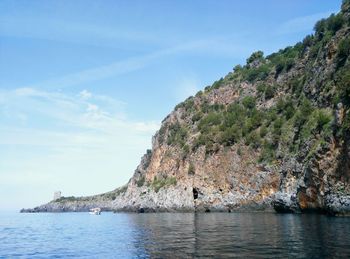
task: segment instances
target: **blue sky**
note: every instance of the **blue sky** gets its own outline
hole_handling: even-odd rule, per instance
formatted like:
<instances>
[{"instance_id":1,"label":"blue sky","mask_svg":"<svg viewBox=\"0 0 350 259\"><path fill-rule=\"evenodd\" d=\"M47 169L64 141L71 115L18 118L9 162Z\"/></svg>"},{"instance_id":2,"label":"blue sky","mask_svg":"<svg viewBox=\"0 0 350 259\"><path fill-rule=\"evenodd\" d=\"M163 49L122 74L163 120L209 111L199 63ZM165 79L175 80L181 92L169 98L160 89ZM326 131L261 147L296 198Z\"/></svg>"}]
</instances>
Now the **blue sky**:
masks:
<instances>
[{"instance_id":1,"label":"blue sky","mask_svg":"<svg viewBox=\"0 0 350 259\"><path fill-rule=\"evenodd\" d=\"M16 209L33 206L49 201L55 190L61 190L65 196L95 194L111 190L127 182L132 175L146 149L151 147L151 138L158 128L162 119L171 111L176 104L228 73L237 64L243 64L252 51L261 50L268 54L299 41L312 32L313 25L319 19L339 10L341 1L315 0L281 1L277 0L165 1L31 1L1 0L0 5L0 209Z\"/></svg>"}]
</instances>

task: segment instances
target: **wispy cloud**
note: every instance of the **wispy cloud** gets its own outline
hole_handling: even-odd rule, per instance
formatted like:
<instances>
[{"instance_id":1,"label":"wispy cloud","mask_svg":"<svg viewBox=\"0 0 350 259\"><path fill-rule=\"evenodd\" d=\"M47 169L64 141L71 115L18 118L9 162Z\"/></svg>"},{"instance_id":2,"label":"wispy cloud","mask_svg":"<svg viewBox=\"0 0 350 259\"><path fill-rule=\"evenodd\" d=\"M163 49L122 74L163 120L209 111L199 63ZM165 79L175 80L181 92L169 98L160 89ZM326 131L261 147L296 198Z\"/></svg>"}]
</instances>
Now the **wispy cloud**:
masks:
<instances>
[{"instance_id":1,"label":"wispy cloud","mask_svg":"<svg viewBox=\"0 0 350 259\"><path fill-rule=\"evenodd\" d=\"M84 90L79 93L79 97L83 99L88 99L92 97L92 94L86 90Z\"/></svg>"},{"instance_id":2,"label":"wispy cloud","mask_svg":"<svg viewBox=\"0 0 350 259\"><path fill-rule=\"evenodd\" d=\"M128 118L125 103L106 96L97 95L86 90L73 94L64 94L60 92L39 90L32 88L22 88L8 91L0 90L0 183L5 181L7 187L12 186L13 190L22 188L31 193L41 193L41 199L32 200L31 206L50 199L52 190L59 189L64 191L66 195L83 195L97 193L110 190L125 183L132 174L145 150L151 147L151 137L159 127L159 123L154 121L135 121ZM44 184L40 190L34 191L39 183ZM83 180L84 184L77 189L75 185ZM6 195L0 202L6 202Z\"/></svg>"},{"instance_id":3,"label":"wispy cloud","mask_svg":"<svg viewBox=\"0 0 350 259\"><path fill-rule=\"evenodd\" d=\"M283 23L277 28L276 33L281 35L284 34L296 33L300 32L304 32L312 30L316 22L321 19L327 17L331 14L335 12L336 11L327 11L329 12L325 12L308 15L294 18L287 21Z\"/></svg>"},{"instance_id":4,"label":"wispy cloud","mask_svg":"<svg viewBox=\"0 0 350 259\"><path fill-rule=\"evenodd\" d=\"M33 85L29 85L30 88L39 86L44 86L47 88L60 89L72 86L74 86L89 82L93 82L99 80L123 74L143 68L153 60L160 56L164 54L164 52L156 52L154 53L137 57L129 58L106 65L93 68L69 74L64 76L43 81Z\"/></svg>"},{"instance_id":5,"label":"wispy cloud","mask_svg":"<svg viewBox=\"0 0 350 259\"><path fill-rule=\"evenodd\" d=\"M33 84L28 85L23 88L27 89L36 88L41 86L45 86L45 88L58 89L79 85L89 82L93 82L99 80L112 77L139 70L151 64L157 60L173 55L181 53L188 53L195 55L206 53L211 53L218 56L221 53L225 53L225 55L231 55L242 56L242 53L248 52L248 47L239 47L234 44L228 44L223 40L206 39L204 40L193 41L156 51L146 54L114 62L106 65L80 71L59 77L46 80Z\"/></svg>"},{"instance_id":6,"label":"wispy cloud","mask_svg":"<svg viewBox=\"0 0 350 259\"><path fill-rule=\"evenodd\" d=\"M151 126L147 129L154 131L159 124L152 123L128 121L125 109L126 103L107 96L100 95L96 95L86 90L84 90L75 95L70 95L59 92L54 92L39 90L32 88L19 88L12 91L4 91L0 92L1 99L0 104L1 112L6 109L8 118L15 112L23 114L23 116L30 115L37 115L33 118L40 118L42 123L46 125L51 121L56 121L56 124L67 124L82 129L87 129L98 130L106 132L112 132L117 127L122 127L128 130L136 130L140 124Z\"/></svg>"}]
</instances>

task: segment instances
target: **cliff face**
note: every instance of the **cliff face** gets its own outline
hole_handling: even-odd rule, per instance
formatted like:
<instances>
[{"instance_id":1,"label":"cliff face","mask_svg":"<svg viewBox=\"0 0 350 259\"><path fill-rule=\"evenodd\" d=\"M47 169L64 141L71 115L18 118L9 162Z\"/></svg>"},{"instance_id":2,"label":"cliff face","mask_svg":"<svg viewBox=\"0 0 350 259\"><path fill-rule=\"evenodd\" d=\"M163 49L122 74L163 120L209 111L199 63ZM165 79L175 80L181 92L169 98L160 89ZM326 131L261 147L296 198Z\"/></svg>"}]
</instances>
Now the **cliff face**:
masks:
<instances>
[{"instance_id":1,"label":"cliff face","mask_svg":"<svg viewBox=\"0 0 350 259\"><path fill-rule=\"evenodd\" d=\"M92 207L100 207L113 210L150 211L195 211L272 210L283 212L298 212L317 211L335 214L348 214L350 210L350 59L350 1L343 1L341 12L317 23L315 27L315 34L308 36L301 42L264 58L262 51L253 53L245 66L235 66L234 71L176 107L174 111L163 120L161 128L154 136L152 149L147 152L127 185L109 193L89 197L73 198L62 198L28 211L85 211Z\"/></svg>"},{"instance_id":2,"label":"cliff face","mask_svg":"<svg viewBox=\"0 0 350 259\"><path fill-rule=\"evenodd\" d=\"M197 129L199 121L194 123L184 107L180 107L170 114L163 122L161 130L154 137L152 151L144 156L140 165L128 185L128 189L122 198L115 203L117 208L138 208L162 210L221 210L225 211L243 208L260 209L269 208L274 194L278 189L280 177L277 171L272 166L256 164L256 158L259 152L240 143L225 147L216 143L215 151L208 151L206 145L200 145L194 149L194 143L200 134ZM230 85L211 91L200 97L191 98L191 109L202 104L203 98L209 102L209 106L221 103L232 103L239 97ZM179 143L173 142L170 138L178 138ZM187 133L180 133L184 128Z\"/></svg>"}]
</instances>

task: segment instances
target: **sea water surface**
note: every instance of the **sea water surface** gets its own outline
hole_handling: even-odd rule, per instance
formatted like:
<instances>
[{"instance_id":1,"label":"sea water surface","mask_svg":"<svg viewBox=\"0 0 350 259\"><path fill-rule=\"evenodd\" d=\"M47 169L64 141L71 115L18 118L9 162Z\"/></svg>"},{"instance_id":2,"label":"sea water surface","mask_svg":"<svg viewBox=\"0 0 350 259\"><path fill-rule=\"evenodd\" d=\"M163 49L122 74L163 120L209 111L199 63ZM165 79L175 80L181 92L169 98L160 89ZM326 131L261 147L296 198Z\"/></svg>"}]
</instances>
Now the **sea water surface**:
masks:
<instances>
[{"instance_id":1,"label":"sea water surface","mask_svg":"<svg viewBox=\"0 0 350 259\"><path fill-rule=\"evenodd\" d=\"M278 258L350 258L350 218L338 218L319 215L294 215L288 214L282 215L270 213L208 213L204 214L184 213L165 213L153 214L103 213L99 216L82 213L46 213L36 214L0 213L0 258L64 258L68 257L85 258L220 258L243 257Z\"/></svg>"}]
</instances>

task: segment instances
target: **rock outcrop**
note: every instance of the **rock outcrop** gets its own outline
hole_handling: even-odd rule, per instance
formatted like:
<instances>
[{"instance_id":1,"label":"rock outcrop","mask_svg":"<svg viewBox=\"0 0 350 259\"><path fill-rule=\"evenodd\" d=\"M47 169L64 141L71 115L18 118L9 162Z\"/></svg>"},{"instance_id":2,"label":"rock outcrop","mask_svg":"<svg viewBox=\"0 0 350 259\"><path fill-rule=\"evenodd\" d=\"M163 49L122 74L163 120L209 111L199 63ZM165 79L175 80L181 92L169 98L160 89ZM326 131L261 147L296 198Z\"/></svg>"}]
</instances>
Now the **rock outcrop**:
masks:
<instances>
[{"instance_id":1,"label":"rock outcrop","mask_svg":"<svg viewBox=\"0 0 350 259\"><path fill-rule=\"evenodd\" d=\"M262 52L254 52L245 66L236 66L233 72L181 103L163 121L160 129L153 138L152 150L147 151L128 184L109 193L88 197L64 197L33 209L22 211L27 212L86 211L93 207L100 207L105 210L126 211L200 211L275 210L279 212L318 212L336 215L348 215L350 211L350 64L349 56L350 52L350 1L345 0L340 13L318 22L315 27L315 34L307 36L302 42L265 57Z\"/></svg>"}]
</instances>

